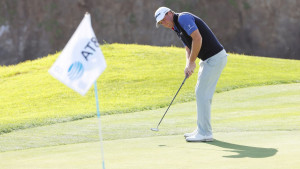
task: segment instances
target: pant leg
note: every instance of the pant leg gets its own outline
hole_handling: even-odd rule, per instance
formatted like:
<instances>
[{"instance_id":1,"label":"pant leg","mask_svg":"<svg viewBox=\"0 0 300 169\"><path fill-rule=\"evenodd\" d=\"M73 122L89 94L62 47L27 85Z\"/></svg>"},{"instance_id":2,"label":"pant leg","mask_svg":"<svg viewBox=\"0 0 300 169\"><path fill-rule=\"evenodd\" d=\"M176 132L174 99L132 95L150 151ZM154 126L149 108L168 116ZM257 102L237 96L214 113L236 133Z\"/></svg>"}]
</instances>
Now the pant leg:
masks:
<instances>
[{"instance_id":1,"label":"pant leg","mask_svg":"<svg viewBox=\"0 0 300 169\"><path fill-rule=\"evenodd\" d=\"M197 120L198 132L202 135L212 135L211 118L211 108L212 98L219 78L227 62L227 55L224 49L223 51L204 61L200 62L200 66L198 74L198 78L195 91L196 92L197 110Z\"/></svg>"}]
</instances>

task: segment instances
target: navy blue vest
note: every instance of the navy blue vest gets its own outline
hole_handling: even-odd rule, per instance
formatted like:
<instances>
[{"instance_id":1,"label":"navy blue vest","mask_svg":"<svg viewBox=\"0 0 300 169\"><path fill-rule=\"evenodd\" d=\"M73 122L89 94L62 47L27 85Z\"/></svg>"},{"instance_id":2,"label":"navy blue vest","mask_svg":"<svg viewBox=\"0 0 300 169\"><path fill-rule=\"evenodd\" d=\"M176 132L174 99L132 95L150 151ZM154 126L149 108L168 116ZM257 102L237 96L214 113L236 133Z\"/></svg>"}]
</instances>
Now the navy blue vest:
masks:
<instances>
[{"instance_id":1,"label":"navy blue vest","mask_svg":"<svg viewBox=\"0 0 300 169\"><path fill-rule=\"evenodd\" d=\"M202 37L202 46L198 55L198 58L204 61L205 60L213 56L218 53L224 49L216 37L204 21L198 17L190 13L187 13L191 15L195 18L195 22ZM180 13L175 13L173 19L174 23L178 30L177 32L174 28L175 33L176 32L178 36L189 49L191 50L192 44L192 37L188 35L184 29L181 26L178 21L178 16L179 18Z\"/></svg>"}]
</instances>

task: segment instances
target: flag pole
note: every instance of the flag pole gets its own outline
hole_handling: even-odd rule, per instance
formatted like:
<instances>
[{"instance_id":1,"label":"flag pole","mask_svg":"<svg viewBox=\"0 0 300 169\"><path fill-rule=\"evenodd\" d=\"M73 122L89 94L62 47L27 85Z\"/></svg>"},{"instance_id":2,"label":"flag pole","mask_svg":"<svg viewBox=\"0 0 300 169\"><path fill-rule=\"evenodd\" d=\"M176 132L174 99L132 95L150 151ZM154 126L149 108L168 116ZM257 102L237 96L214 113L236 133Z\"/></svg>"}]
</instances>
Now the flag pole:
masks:
<instances>
[{"instance_id":1,"label":"flag pole","mask_svg":"<svg viewBox=\"0 0 300 169\"><path fill-rule=\"evenodd\" d=\"M105 169L104 153L103 148L103 141L101 129L101 121L100 117L99 104L98 97L97 86L97 82L96 80L94 84L95 94L96 101L97 111L97 118L99 122L98 125L99 123L99 132L100 144L101 148L102 164L102 168Z\"/></svg>"}]
</instances>

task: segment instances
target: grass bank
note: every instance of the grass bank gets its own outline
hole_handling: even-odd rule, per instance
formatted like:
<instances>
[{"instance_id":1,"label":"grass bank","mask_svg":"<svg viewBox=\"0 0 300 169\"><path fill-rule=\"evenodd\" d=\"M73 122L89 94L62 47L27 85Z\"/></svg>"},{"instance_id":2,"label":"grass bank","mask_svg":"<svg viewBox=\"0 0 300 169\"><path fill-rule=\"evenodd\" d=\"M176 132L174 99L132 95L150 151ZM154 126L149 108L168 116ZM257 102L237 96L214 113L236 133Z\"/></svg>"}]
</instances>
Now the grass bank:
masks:
<instances>
[{"instance_id":1,"label":"grass bank","mask_svg":"<svg viewBox=\"0 0 300 169\"><path fill-rule=\"evenodd\" d=\"M111 44L101 46L104 55L108 66L107 68L97 81L99 91L100 109L103 114L109 114L122 113L153 109L167 106L180 85L184 77L183 71L185 66L184 49L175 47L158 47L138 45ZM93 90L91 90L83 97L73 91L49 75L47 71L51 66L59 55L59 53L37 60L29 61L13 66L0 66L0 133L7 133L17 129L20 129L43 125L75 120L95 116L95 102ZM233 89L252 86L300 82L300 61L292 60L275 59L269 58L231 54L228 59L228 63L222 75L217 87L217 92L227 91ZM194 87L197 77L195 73L186 83L177 98L175 102L185 102L194 100Z\"/></svg>"}]
</instances>

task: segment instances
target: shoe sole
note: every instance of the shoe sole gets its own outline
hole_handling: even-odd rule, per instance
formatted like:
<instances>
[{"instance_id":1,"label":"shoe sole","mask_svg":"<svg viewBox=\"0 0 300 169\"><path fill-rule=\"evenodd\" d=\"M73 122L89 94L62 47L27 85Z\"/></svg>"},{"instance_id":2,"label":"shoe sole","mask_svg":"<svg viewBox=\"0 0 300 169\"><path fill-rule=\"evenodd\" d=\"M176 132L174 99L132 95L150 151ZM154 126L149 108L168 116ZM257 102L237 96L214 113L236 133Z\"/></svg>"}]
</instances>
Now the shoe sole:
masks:
<instances>
[{"instance_id":1,"label":"shoe sole","mask_svg":"<svg viewBox=\"0 0 300 169\"><path fill-rule=\"evenodd\" d=\"M184 135L185 138L190 137L190 136L188 136ZM192 136L194 135L190 135Z\"/></svg>"},{"instance_id":2,"label":"shoe sole","mask_svg":"<svg viewBox=\"0 0 300 169\"><path fill-rule=\"evenodd\" d=\"M185 138L190 137L196 134L198 132L193 131L195 132L189 133L184 134L184 136Z\"/></svg>"},{"instance_id":3,"label":"shoe sole","mask_svg":"<svg viewBox=\"0 0 300 169\"><path fill-rule=\"evenodd\" d=\"M184 135L185 138L190 137L196 134L190 134L188 135Z\"/></svg>"},{"instance_id":4,"label":"shoe sole","mask_svg":"<svg viewBox=\"0 0 300 169\"><path fill-rule=\"evenodd\" d=\"M215 140L212 138L211 139L197 140L185 140L188 142L211 142Z\"/></svg>"}]
</instances>

